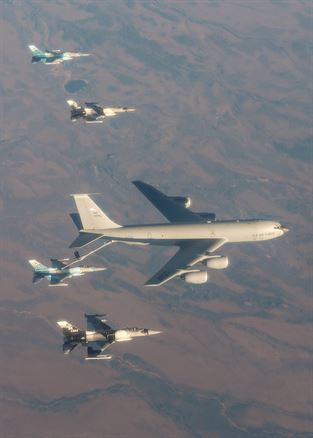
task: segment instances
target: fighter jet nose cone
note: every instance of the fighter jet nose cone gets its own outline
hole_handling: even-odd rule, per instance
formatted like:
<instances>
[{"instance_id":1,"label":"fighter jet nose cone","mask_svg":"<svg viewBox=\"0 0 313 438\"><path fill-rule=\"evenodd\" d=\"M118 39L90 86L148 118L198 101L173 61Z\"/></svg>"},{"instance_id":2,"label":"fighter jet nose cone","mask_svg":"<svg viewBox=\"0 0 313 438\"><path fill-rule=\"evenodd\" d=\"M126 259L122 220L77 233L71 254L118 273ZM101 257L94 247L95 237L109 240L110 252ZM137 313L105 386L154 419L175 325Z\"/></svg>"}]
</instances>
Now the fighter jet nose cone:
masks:
<instances>
[{"instance_id":1,"label":"fighter jet nose cone","mask_svg":"<svg viewBox=\"0 0 313 438\"><path fill-rule=\"evenodd\" d=\"M148 330L148 335L155 335L163 333L160 331Z\"/></svg>"}]
</instances>

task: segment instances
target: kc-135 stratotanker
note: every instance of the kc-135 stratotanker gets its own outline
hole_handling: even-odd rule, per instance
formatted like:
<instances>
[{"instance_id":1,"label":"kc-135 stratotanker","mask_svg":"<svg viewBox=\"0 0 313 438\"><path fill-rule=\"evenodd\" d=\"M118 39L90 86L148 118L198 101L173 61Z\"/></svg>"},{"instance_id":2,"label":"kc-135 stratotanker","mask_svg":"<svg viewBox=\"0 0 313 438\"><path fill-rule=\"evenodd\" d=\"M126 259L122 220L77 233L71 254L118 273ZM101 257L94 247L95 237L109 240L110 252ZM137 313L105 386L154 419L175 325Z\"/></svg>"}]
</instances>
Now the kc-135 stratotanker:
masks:
<instances>
[{"instance_id":1,"label":"kc-135 stratotanker","mask_svg":"<svg viewBox=\"0 0 313 438\"><path fill-rule=\"evenodd\" d=\"M79 344L87 347L87 355L85 359L88 360L111 359L112 355L102 354L106 349L116 342L121 342L130 341L138 337L154 335L160 334L161 332L144 328L130 327L119 329L112 329L103 318L106 315L96 314L84 314L87 321L87 330L82 330L65 320L56 322L62 330L64 338L63 349L64 354L68 354Z\"/></svg>"},{"instance_id":2,"label":"kc-135 stratotanker","mask_svg":"<svg viewBox=\"0 0 313 438\"><path fill-rule=\"evenodd\" d=\"M276 221L255 219L247 220L239 220L217 221L214 213L203 212L198 213L190 211L191 199L186 197L169 197L150 185L140 181L132 182L154 206L168 219L170 223L164 223L123 226L111 220L87 194L77 194L73 195L78 212L70 214L80 234L71 245L71 247L82 247L103 238L108 244L117 242L135 245L152 245L175 246L179 248L175 255L145 284L149 286L159 286L176 277L180 277L188 283L198 284L206 282L209 278L207 270L202 268L219 269L228 268L229 260L227 256L213 254L226 243L256 242L274 239L284 235L289 229Z\"/></svg>"}]
</instances>

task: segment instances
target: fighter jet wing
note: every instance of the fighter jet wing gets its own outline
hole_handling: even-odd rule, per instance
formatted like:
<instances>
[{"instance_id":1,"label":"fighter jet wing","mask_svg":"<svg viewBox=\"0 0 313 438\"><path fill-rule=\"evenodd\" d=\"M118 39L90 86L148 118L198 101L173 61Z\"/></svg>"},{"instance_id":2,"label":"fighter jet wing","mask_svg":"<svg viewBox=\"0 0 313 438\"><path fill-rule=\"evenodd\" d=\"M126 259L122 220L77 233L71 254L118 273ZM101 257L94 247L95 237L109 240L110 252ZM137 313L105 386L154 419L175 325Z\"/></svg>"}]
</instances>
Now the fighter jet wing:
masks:
<instances>
[{"instance_id":1,"label":"fighter jet wing","mask_svg":"<svg viewBox=\"0 0 313 438\"><path fill-rule=\"evenodd\" d=\"M109 325L105 324L104 319L103 322L100 318L105 315L99 315L97 314L93 315L89 315L85 314L85 316L87 320L87 331L99 331L101 332L110 330L111 328Z\"/></svg>"},{"instance_id":2,"label":"fighter jet wing","mask_svg":"<svg viewBox=\"0 0 313 438\"><path fill-rule=\"evenodd\" d=\"M206 240L192 241L187 244L183 244L172 258L150 279L144 284L147 286L159 286L176 277L192 270L190 268L200 262L208 253L212 253L223 245L227 241L224 239L208 239Z\"/></svg>"},{"instance_id":3,"label":"fighter jet wing","mask_svg":"<svg viewBox=\"0 0 313 438\"><path fill-rule=\"evenodd\" d=\"M52 286L57 286L62 284L59 283L62 283L64 279L65 279L69 276L66 274L59 274L57 275L51 275L51 279L49 285ZM64 285L64 284L62 285L63 287Z\"/></svg>"},{"instance_id":4,"label":"fighter jet wing","mask_svg":"<svg viewBox=\"0 0 313 438\"><path fill-rule=\"evenodd\" d=\"M100 106L99 106L97 102L85 102L86 107L92 108L98 115L102 115L103 113L103 108Z\"/></svg>"},{"instance_id":5,"label":"fighter jet wing","mask_svg":"<svg viewBox=\"0 0 313 438\"><path fill-rule=\"evenodd\" d=\"M89 115L85 117L86 124L87 123L103 123L102 119L101 121L100 118L100 114L99 116L95 114L96 115Z\"/></svg>"},{"instance_id":6,"label":"fighter jet wing","mask_svg":"<svg viewBox=\"0 0 313 438\"><path fill-rule=\"evenodd\" d=\"M133 183L143 194L170 222L179 223L207 223L206 219L201 216L182 206L152 186L148 184L141 181L133 181Z\"/></svg>"},{"instance_id":7,"label":"fighter jet wing","mask_svg":"<svg viewBox=\"0 0 313 438\"><path fill-rule=\"evenodd\" d=\"M67 265L65 264L61 261L57 259L50 259L51 261L51 267L53 268L62 269Z\"/></svg>"},{"instance_id":8,"label":"fighter jet wing","mask_svg":"<svg viewBox=\"0 0 313 438\"><path fill-rule=\"evenodd\" d=\"M60 54L61 52L62 51L58 49L50 50L52 49L48 50L50 49L45 49L45 52L48 53L52 54L53 55Z\"/></svg>"},{"instance_id":9,"label":"fighter jet wing","mask_svg":"<svg viewBox=\"0 0 313 438\"><path fill-rule=\"evenodd\" d=\"M87 359L95 359L99 357L99 355L101 359L101 353L107 349L111 344L109 341L105 340L103 341L94 341L88 342L87 355Z\"/></svg>"}]
</instances>

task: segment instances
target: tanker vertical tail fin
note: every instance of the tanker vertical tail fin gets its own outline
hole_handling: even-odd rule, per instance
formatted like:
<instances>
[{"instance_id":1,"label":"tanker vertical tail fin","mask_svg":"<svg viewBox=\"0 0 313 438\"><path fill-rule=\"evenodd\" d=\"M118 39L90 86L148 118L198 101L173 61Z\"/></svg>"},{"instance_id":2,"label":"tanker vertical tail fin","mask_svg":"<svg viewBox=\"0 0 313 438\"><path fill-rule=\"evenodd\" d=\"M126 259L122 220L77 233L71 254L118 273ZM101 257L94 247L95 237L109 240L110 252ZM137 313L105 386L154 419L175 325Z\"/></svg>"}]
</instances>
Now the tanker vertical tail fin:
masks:
<instances>
[{"instance_id":1,"label":"tanker vertical tail fin","mask_svg":"<svg viewBox=\"0 0 313 438\"><path fill-rule=\"evenodd\" d=\"M74 194L73 196L80 218L84 230L93 230L119 228L120 225L111 220L90 197L86 194Z\"/></svg>"}]
</instances>

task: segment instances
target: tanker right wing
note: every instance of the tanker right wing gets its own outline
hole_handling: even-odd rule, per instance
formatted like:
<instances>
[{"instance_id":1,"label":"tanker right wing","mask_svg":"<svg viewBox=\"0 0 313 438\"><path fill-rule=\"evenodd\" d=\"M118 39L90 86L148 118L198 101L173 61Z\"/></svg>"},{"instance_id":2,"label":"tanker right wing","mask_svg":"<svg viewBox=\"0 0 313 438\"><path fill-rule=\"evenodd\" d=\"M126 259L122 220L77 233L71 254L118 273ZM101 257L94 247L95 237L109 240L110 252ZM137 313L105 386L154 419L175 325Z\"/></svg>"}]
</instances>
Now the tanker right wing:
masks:
<instances>
[{"instance_id":1,"label":"tanker right wing","mask_svg":"<svg viewBox=\"0 0 313 438\"><path fill-rule=\"evenodd\" d=\"M226 243L226 239L207 239L205 240L196 240L180 245L179 249L173 257L151 278L144 284L147 286L159 286L164 284L174 278L192 272L199 272L200 268L193 268L194 265L206 259L208 255L212 253Z\"/></svg>"}]
</instances>

